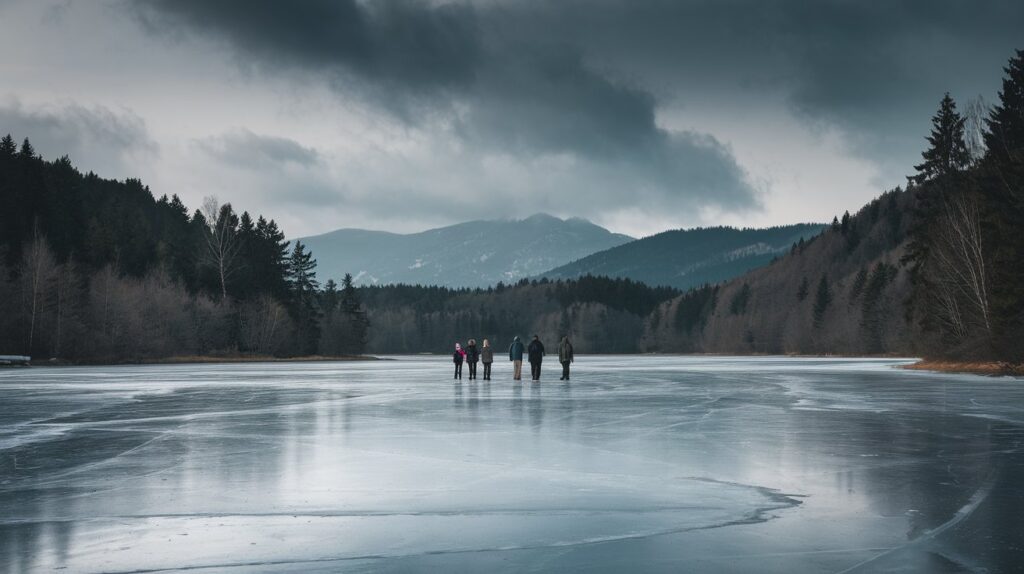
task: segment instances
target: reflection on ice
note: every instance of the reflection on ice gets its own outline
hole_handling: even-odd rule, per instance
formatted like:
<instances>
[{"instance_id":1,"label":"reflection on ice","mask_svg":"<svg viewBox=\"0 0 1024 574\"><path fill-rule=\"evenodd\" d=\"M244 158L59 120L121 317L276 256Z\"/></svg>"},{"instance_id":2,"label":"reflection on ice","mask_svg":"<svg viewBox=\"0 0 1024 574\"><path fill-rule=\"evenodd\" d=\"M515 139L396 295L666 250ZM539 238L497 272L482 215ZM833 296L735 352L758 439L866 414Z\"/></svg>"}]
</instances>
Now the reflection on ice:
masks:
<instances>
[{"instance_id":1,"label":"reflection on ice","mask_svg":"<svg viewBox=\"0 0 1024 574\"><path fill-rule=\"evenodd\" d=\"M893 370L900 361L695 357L581 357L572 382L513 383L498 367L493 381L451 383L442 359L421 358L355 363L48 368L0 372L0 572L42 571L115 572L237 567L241 571L571 570L606 571L834 571L1003 569L1021 560L1021 445L1023 417L1020 382Z\"/></svg>"}]
</instances>

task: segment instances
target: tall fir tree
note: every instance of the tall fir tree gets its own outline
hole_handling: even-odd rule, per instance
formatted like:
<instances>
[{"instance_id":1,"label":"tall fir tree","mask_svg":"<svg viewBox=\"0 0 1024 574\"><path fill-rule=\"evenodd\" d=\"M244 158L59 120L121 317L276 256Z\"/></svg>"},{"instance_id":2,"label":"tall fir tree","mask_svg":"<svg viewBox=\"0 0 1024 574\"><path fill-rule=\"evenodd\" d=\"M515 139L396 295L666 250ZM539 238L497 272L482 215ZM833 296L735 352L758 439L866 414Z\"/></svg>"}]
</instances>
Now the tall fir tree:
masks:
<instances>
[{"instance_id":1,"label":"tall fir tree","mask_svg":"<svg viewBox=\"0 0 1024 574\"><path fill-rule=\"evenodd\" d=\"M295 246L288 260L288 271L287 276L291 294L291 313L296 325L297 342L300 354L314 354L317 350L320 335L319 314L317 295L319 284L316 278L316 261L302 242L296 241Z\"/></svg>"},{"instance_id":2,"label":"tall fir tree","mask_svg":"<svg viewBox=\"0 0 1024 574\"><path fill-rule=\"evenodd\" d=\"M826 275L823 275L819 281L812 311L813 323L816 328L820 328L823 325L825 314L832 300L832 292Z\"/></svg>"},{"instance_id":3,"label":"tall fir tree","mask_svg":"<svg viewBox=\"0 0 1024 574\"><path fill-rule=\"evenodd\" d=\"M369 323L366 313L363 308L351 274L346 273L343 279L340 297L340 309L346 316L348 326L345 341L344 351L349 354L362 354L365 348Z\"/></svg>"},{"instance_id":4,"label":"tall fir tree","mask_svg":"<svg viewBox=\"0 0 1024 574\"><path fill-rule=\"evenodd\" d=\"M998 102L990 114L986 136L987 154L983 165L981 192L985 205L985 242L990 248L990 258L993 277L991 292L995 350L998 356L1013 361L1024 361L1024 291L1024 212L1024 50L1017 50L1006 67Z\"/></svg>"},{"instance_id":5,"label":"tall fir tree","mask_svg":"<svg viewBox=\"0 0 1024 574\"><path fill-rule=\"evenodd\" d=\"M915 167L917 174L908 178L911 182L918 184L951 174L960 172L970 165L971 159L964 138L965 119L957 112L955 102L947 91L940 103L939 109L932 119L933 128L930 135L925 137L931 146L921 154L924 161Z\"/></svg>"},{"instance_id":6,"label":"tall fir tree","mask_svg":"<svg viewBox=\"0 0 1024 574\"><path fill-rule=\"evenodd\" d=\"M998 95L999 103L992 108L987 123L987 131L984 136L988 155L998 161L1009 161L1013 159L1018 162L1024 161L1022 157L1024 153L1024 50L1016 50L1015 56L1011 58L1004 70L1006 74Z\"/></svg>"}]
</instances>

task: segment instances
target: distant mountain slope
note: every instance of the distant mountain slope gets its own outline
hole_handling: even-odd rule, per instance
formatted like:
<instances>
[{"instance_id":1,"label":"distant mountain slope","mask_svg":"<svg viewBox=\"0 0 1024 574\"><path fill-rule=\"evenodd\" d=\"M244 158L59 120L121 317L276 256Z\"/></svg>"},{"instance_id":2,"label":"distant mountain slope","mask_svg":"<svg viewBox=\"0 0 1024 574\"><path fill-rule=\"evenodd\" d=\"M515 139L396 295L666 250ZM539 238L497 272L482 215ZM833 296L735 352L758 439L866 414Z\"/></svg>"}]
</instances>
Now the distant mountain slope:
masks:
<instances>
[{"instance_id":1,"label":"distant mountain slope","mask_svg":"<svg viewBox=\"0 0 1024 574\"><path fill-rule=\"evenodd\" d=\"M818 224L797 224L763 229L740 229L720 227L668 231L599 252L546 272L543 276L552 279L565 279L588 275L628 278L652 285L661 285L685 289L707 283L714 283L730 279L769 262L801 239L808 239L820 233L826 226Z\"/></svg>"},{"instance_id":2,"label":"distant mountain slope","mask_svg":"<svg viewBox=\"0 0 1024 574\"><path fill-rule=\"evenodd\" d=\"M641 350L662 352L853 354L915 353L921 336L920 330L908 321L906 302L910 294L909 273L901 264L915 207L914 194L897 190L882 195L853 215L773 262L718 286L693 290L665 304L651 316Z\"/></svg>"},{"instance_id":3,"label":"distant mountain slope","mask_svg":"<svg viewBox=\"0 0 1024 574\"><path fill-rule=\"evenodd\" d=\"M546 214L538 214L522 220L473 221L408 235L356 229L342 229L321 235L299 239L309 247L318 261L317 273L322 283L331 277L338 282L346 272L351 273L359 285L400 283L462 287L481 287L495 284L500 281L507 283L538 274L581 257L631 241L631 237L613 233L586 220L575 218L564 220Z\"/></svg>"}]
</instances>

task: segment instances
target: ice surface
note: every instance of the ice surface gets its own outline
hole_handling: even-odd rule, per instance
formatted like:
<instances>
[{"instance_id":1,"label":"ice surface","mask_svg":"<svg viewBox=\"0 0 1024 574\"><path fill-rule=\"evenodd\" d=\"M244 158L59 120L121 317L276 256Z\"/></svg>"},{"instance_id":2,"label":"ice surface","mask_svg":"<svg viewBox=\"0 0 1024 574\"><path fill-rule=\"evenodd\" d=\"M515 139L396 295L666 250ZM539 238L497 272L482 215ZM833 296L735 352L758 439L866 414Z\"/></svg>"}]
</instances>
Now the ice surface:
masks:
<instances>
[{"instance_id":1,"label":"ice surface","mask_svg":"<svg viewBox=\"0 0 1024 574\"><path fill-rule=\"evenodd\" d=\"M451 382L447 358L411 357L372 362L37 368L0 371L0 572L291 571L593 572L930 572L1011 571L1024 562L1024 456L1024 384L1018 379L933 374L892 368L899 360L622 356L580 357L570 383L559 382L553 368L541 384L513 383L507 364L497 363L493 382Z\"/></svg>"}]
</instances>

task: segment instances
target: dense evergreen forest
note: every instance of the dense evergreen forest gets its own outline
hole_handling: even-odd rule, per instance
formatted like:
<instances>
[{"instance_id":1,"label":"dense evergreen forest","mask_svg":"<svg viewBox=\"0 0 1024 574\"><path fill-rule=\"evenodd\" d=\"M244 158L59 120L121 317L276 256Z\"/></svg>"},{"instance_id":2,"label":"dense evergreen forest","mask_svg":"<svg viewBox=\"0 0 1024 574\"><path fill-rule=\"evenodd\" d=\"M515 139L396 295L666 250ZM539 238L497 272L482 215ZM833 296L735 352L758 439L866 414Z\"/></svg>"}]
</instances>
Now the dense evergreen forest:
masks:
<instances>
[{"instance_id":1,"label":"dense evergreen forest","mask_svg":"<svg viewBox=\"0 0 1024 574\"><path fill-rule=\"evenodd\" d=\"M585 276L574 280L522 280L510 287L502 284L486 289L452 289L401 285L359 288L359 293L367 308L372 327L369 336L368 350L378 353L445 352L457 341L465 342L467 338L488 339L498 348L506 348L516 334L522 337L539 334L542 340L553 343L564 334L572 337L575 346L593 352L623 353L636 352L648 319L658 305L680 294L677 289L665 287L651 287L631 280Z\"/></svg>"},{"instance_id":2,"label":"dense evergreen forest","mask_svg":"<svg viewBox=\"0 0 1024 574\"><path fill-rule=\"evenodd\" d=\"M139 180L113 181L77 171L66 156L50 162L38 157L27 138L19 145L8 135L0 145L0 352L79 360L129 360L181 355L242 354L293 356L447 351L455 341L490 338L500 350L513 336L539 334L548 342L570 334L579 352L665 352L911 354L967 360L1024 361L1024 163L1024 51L1010 59L996 105L982 114L962 116L948 93L941 100L922 160L905 187L886 192L854 214L837 217L821 235L794 243L786 254L736 279L683 292L622 279L587 276L569 280L540 279L474 290L401 285L354 287L349 276L341 284L317 282L315 258L300 241L292 245L273 221L241 213L210 198L191 214L176 196L156 198Z\"/></svg>"},{"instance_id":3,"label":"dense evergreen forest","mask_svg":"<svg viewBox=\"0 0 1024 574\"><path fill-rule=\"evenodd\" d=\"M128 360L171 356L245 353L264 355L354 354L363 352L367 322L350 281L339 287L330 281L321 288L315 278L315 260L300 242L292 247L274 221L237 212L211 198L191 214L177 196L156 198L139 180L113 181L77 171L67 156L49 162L38 156L27 138L18 146L9 134L0 141L0 265L0 348L2 352L76 360Z\"/></svg>"}]
</instances>

